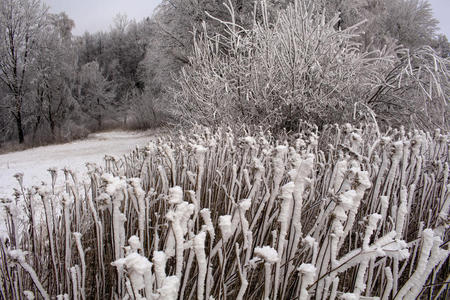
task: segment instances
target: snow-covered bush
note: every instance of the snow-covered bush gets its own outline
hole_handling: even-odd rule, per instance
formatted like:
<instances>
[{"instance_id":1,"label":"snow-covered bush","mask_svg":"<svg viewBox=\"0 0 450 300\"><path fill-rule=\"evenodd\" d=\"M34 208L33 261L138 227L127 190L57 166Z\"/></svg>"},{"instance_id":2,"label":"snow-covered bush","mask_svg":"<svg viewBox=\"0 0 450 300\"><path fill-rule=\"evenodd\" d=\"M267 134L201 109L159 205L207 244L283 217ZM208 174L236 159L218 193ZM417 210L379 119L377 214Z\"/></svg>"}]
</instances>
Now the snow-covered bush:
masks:
<instances>
[{"instance_id":1,"label":"snow-covered bush","mask_svg":"<svg viewBox=\"0 0 450 300\"><path fill-rule=\"evenodd\" d=\"M305 0L297 0L285 10L281 10L276 21L269 21L265 0L257 10L263 14L262 21L249 28L244 28L232 22L221 22L226 29L224 35L212 36L208 33L207 22L203 32L196 33L194 51L187 66L182 70L179 81L180 88L176 96L180 118L188 122L195 121L207 126L221 124L248 124L269 126L275 129L283 128L296 129L298 117L320 125L349 120L356 109L375 111L383 125L414 124L420 128L448 127L448 116L449 74L450 60L439 57L429 46L410 51L392 43L381 49L369 51L357 42L361 33L356 24L343 30L339 28L339 15L329 17L315 1ZM229 6L230 14L234 17L234 9ZM213 22L221 21L212 16Z\"/></svg>"},{"instance_id":2,"label":"snow-covered bush","mask_svg":"<svg viewBox=\"0 0 450 300\"><path fill-rule=\"evenodd\" d=\"M448 215L450 206L448 134L398 130L381 132L371 124L358 126L328 126L319 132L314 125L303 124L299 135L283 140L262 132L238 133L222 128L215 132L197 127L193 133L162 137L118 160L107 156L105 166L88 165L88 180L83 180L65 169L66 183L64 187L40 186L18 192L17 201L5 202L7 235L0 236L0 293L5 300L38 297L64 299L221 299L227 297L241 299L412 299L421 295L435 299L444 298L448 287L449 227ZM52 177L58 172L51 170Z\"/></svg>"}]
</instances>

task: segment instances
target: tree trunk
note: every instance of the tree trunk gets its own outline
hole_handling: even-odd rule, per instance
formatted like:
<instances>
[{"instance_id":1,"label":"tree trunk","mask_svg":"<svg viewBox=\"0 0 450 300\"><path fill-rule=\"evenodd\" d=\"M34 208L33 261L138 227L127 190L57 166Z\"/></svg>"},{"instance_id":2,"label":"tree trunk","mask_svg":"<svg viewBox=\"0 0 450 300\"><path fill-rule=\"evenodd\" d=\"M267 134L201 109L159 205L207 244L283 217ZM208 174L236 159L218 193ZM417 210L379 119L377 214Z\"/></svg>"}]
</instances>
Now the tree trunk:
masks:
<instances>
[{"instance_id":1,"label":"tree trunk","mask_svg":"<svg viewBox=\"0 0 450 300\"><path fill-rule=\"evenodd\" d=\"M33 131L32 140L33 145L35 145L35 140L39 126L40 125L41 117L42 116L38 115L37 118Z\"/></svg>"},{"instance_id":2,"label":"tree trunk","mask_svg":"<svg viewBox=\"0 0 450 300\"><path fill-rule=\"evenodd\" d=\"M49 124L52 136L53 141L57 140L56 139L55 126L56 128L55 119L54 121L53 116L50 112L49 114Z\"/></svg>"},{"instance_id":3,"label":"tree trunk","mask_svg":"<svg viewBox=\"0 0 450 300\"><path fill-rule=\"evenodd\" d=\"M22 120L21 112L20 109L17 113L17 115L15 116L18 132L19 143L22 144L24 143L24 134Z\"/></svg>"},{"instance_id":4,"label":"tree trunk","mask_svg":"<svg viewBox=\"0 0 450 300\"><path fill-rule=\"evenodd\" d=\"M102 116L100 113L97 117L98 127L99 130L103 129L102 128Z\"/></svg>"}]
</instances>

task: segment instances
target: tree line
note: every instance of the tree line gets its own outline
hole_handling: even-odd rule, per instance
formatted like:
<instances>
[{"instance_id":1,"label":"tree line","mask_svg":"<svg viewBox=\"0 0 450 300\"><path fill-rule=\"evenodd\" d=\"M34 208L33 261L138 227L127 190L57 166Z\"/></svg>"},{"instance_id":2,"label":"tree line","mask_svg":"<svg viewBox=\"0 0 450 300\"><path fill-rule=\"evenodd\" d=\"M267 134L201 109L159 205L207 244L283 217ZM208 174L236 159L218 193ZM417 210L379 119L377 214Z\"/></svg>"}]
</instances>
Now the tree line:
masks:
<instances>
[{"instance_id":1,"label":"tree line","mask_svg":"<svg viewBox=\"0 0 450 300\"><path fill-rule=\"evenodd\" d=\"M140 63L145 57L149 24L148 20L137 22L130 20L125 16L117 15L109 32L86 33L81 36L72 36L72 30L75 24L66 13L51 14L43 3L37 0L1 0L0 5L0 57L0 127L3 137L3 141L15 138L22 144L29 137L30 143L49 142L57 140L69 140L85 135L88 131L104 128L104 121L126 122L126 117L129 113L132 98L144 90L144 84L140 75L142 73Z\"/></svg>"},{"instance_id":2,"label":"tree line","mask_svg":"<svg viewBox=\"0 0 450 300\"><path fill-rule=\"evenodd\" d=\"M151 17L138 21L129 20L126 16L116 16L108 32L86 33L81 36L72 36L74 22L65 13L51 14L40 0L0 0L0 142L16 139L20 144L27 140L33 144L82 137L92 130L113 126L152 127L168 120L194 121L211 125L224 122L241 122L259 125L276 123L279 128L295 128L292 120L300 117L316 123L340 122L348 119L356 106L376 115L383 124L396 125L395 120L407 120L424 127L431 125L447 126L448 71L450 48L446 35L438 35L438 23L427 0L340 0L336 1L284 0L249 1L235 0L163 0Z\"/></svg>"}]
</instances>

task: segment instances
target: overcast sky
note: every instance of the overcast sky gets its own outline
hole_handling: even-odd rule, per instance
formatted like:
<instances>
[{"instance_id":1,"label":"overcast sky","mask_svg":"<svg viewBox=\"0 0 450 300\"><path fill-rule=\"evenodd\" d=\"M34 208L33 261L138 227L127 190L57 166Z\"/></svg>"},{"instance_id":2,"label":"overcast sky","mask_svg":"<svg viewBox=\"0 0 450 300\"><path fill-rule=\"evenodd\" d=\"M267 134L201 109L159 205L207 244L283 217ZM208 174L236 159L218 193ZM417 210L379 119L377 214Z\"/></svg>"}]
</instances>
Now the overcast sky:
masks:
<instances>
[{"instance_id":1,"label":"overcast sky","mask_svg":"<svg viewBox=\"0 0 450 300\"><path fill-rule=\"evenodd\" d=\"M113 22L113 18L118 14L125 14L131 19L140 20L151 15L154 9L162 0L42 0L50 7L50 11L56 13L64 11L75 21L76 26L72 32L76 35L82 35L85 31L94 32L102 30L108 31ZM432 5L436 17L440 22L441 31L450 39L450 0L428 0Z\"/></svg>"},{"instance_id":2,"label":"overcast sky","mask_svg":"<svg viewBox=\"0 0 450 300\"><path fill-rule=\"evenodd\" d=\"M69 17L75 21L75 27L73 30L73 35L81 35L86 31L93 33L97 31L108 31L113 23L113 19L118 14L126 14L129 18L138 21L150 16L155 8L162 0L43 0L50 8L50 12L55 13L66 12Z\"/></svg>"},{"instance_id":3,"label":"overcast sky","mask_svg":"<svg viewBox=\"0 0 450 300\"><path fill-rule=\"evenodd\" d=\"M439 26L441 30L441 32L445 33L448 38L450 39L450 0L429 0L433 7L434 14L435 16L440 22Z\"/></svg>"}]
</instances>

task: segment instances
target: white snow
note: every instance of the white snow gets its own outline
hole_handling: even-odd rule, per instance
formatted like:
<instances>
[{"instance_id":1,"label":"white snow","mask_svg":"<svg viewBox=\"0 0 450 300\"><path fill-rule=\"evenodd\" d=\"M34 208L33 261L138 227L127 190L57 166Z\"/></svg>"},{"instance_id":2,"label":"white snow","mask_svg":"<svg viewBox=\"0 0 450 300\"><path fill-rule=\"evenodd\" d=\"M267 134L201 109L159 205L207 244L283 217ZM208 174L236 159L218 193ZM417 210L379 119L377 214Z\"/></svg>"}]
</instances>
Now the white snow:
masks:
<instances>
[{"instance_id":1,"label":"white snow","mask_svg":"<svg viewBox=\"0 0 450 300\"><path fill-rule=\"evenodd\" d=\"M254 250L255 255L256 255L262 258L268 263L275 263L279 261L280 259L277 251L271 247L269 246L264 246L262 247L256 247Z\"/></svg>"},{"instance_id":2,"label":"white snow","mask_svg":"<svg viewBox=\"0 0 450 300\"><path fill-rule=\"evenodd\" d=\"M221 231L223 240L226 242L231 236L233 234L232 223L232 216L230 215L222 215L224 216L219 216L219 227Z\"/></svg>"},{"instance_id":3,"label":"white snow","mask_svg":"<svg viewBox=\"0 0 450 300\"><path fill-rule=\"evenodd\" d=\"M102 166L104 155L110 155L119 157L132 151L137 145L144 146L151 140L152 133L148 131L142 132L111 131L89 135L87 139L64 144L39 147L17 152L0 155L0 198L12 198L13 188L19 188L17 181L13 176L19 172L24 172L23 181L25 186L39 185L43 181L51 185L51 177L47 169L55 167L58 171L57 185L63 184L64 180L64 175L61 171L65 166L78 173L85 174L87 169L85 165L87 162L96 163Z\"/></svg>"},{"instance_id":4,"label":"white snow","mask_svg":"<svg viewBox=\"0 0 450 300\"><path fill-rule=\"evenodd\" d=\"M183 191L181 187L179 186L175 186L169 189L169 203L172 204L179 204L183 202Z\"/></svg>"}]
</instances>

